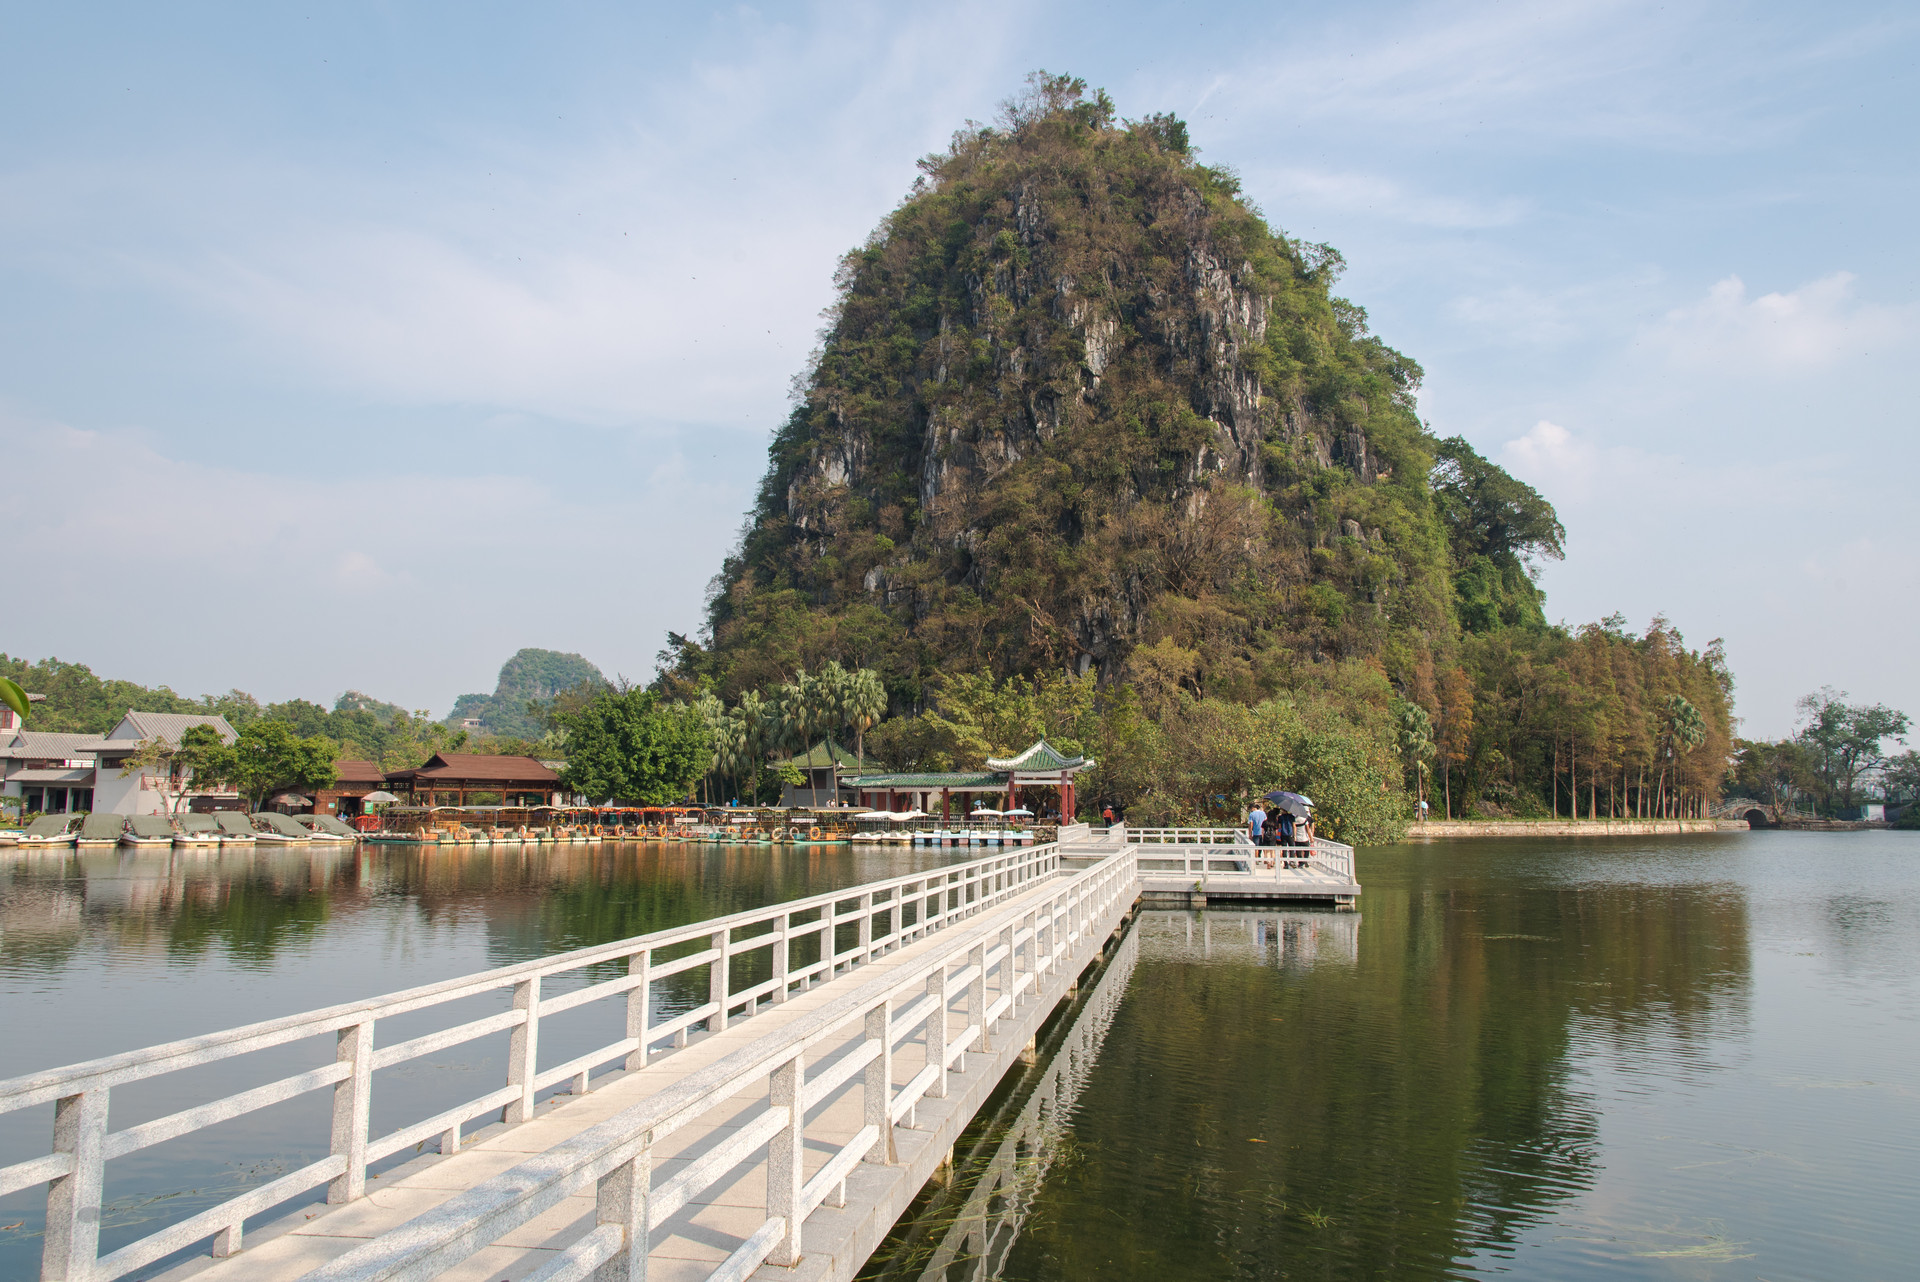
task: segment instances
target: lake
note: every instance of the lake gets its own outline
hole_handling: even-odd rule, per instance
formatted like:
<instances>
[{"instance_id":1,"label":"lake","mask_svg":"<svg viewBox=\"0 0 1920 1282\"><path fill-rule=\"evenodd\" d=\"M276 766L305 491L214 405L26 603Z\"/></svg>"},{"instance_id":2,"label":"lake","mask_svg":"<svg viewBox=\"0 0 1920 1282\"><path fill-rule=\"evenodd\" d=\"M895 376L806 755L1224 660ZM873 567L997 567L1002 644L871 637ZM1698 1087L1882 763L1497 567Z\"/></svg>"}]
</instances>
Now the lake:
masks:
<instances>
[{"instance_id":1,"label":"lake","mask_svg":"<svg viewBox=\"0 0 1920 1282\"><path fill-rule=\"evenodd\" d=\"M1030 1069L963 1143L955 1188L928 1199L868 1275L916 1278L1039 1083L1062 1102L1015 1198L1000 1198L992 1275L1010 1278L1564 1277L1833 1279L1910 1276L1920 1237L1910 1215L1920 1100L1920 839L1898 832L1439 842L1360 851L1361 911L1143 911L1111 970L1052 1031L1073 1052ZM0 1076L345 1000L945 862L935 851L629 846L529 854L393 850L6 858L0 864ZM244 1164L203 1146L127 1160L110 1185L103 1248L301 1159L325 1122L294 1113L250 1129ZM0 1277L34 1276L41 1192L0 1202ZM0 1162L43 1153L46 1122L37 1116L0 1127ZM431 1093L436 1075L499 1072L498 1050L475 1051L387 1094ZM116 1128L166 1102L115 1096Z\"/></svg>"}]
</instances>

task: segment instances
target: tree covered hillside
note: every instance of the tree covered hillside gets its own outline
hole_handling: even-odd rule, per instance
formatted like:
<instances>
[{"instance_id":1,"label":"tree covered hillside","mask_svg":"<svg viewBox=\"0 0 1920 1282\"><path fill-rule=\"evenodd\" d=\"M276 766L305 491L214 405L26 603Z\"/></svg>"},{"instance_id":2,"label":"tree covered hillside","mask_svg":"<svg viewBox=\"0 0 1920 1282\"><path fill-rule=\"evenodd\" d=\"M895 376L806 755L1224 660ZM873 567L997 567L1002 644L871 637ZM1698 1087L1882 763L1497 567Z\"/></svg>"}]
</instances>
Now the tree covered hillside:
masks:
<instances>
[{"instance_id":1,"label":"tree covered hillside","mask_svg":"<svg viewBox=\"0 0 1920 1282\"><path fill-rule=\"evenodd\" d=\"M983 688L959 674L1000 683L1052 674L1100 692L1027 718L1071 720L1094 708L1103 728L1079 735L1135 774L1105 781L1116 795L1165 797L1165 812L1192 813L1213 783L1172 784L1158 765L1201 747L1144 743L1189 707L1300 708L1300 727L1340 727L1403 814L1421 789L1455 812L1566 810L1576 776L1583 803L1622 812L1701 804L1723 772L1732 683L1716 650L1689 651L1663 620L1631 638L1613 621L1575 635L1548 625L1531 564L1562 555L1564 531L1548 502L1459 439L1436 439L1416 413L1421 367L1371 333L1364 310L1332 292L1344 265L1338 251L1277 233L1242 195L1232 170L1198 159L1178 118L1118 119L1113 102L1075 78L1039 74L991 127L968 123L863 246L842 260L828 329L782 428L739 546L717 577L704 638L669 637L660 688L685 694L702 685L730 703L833 661L879 672L896 713L945 719L876 730L877 751L897 764L959 761L954 733Z\"/></svg>"},{"instance_id":2,"label":"tree covered hillside","mask_svg":"<svg viewBox=\"0 0 1920 1282\"><path fill-rule=\"evenodd\" d=\"M1232 171L1199 163L1174 117L1119 122L1108 99L1065 77L1040 77L997 127L963 129L866 245L841 263L837 311L802 399L779 434L740 554L728 562L710 623L736 688L763 683L790 655L812 661L833 654L881 667L909 700L936 671L1069 669L1123 680L1139 646L1190 665L1195 688L1248 700L1289 686L1301 664L1372 655L1404 675L1460 629L1543 622L1522 557L1559 552L1559 530L1544 502L1459 442L1434 441L1414 412L1420 367L1370 333L1364 311L1330 292L1344 264L1336 250L1277 235L1241 196ZM1431 479L1438 462L1465 502L1437 502Z\"/></svg>"}]
</instances>

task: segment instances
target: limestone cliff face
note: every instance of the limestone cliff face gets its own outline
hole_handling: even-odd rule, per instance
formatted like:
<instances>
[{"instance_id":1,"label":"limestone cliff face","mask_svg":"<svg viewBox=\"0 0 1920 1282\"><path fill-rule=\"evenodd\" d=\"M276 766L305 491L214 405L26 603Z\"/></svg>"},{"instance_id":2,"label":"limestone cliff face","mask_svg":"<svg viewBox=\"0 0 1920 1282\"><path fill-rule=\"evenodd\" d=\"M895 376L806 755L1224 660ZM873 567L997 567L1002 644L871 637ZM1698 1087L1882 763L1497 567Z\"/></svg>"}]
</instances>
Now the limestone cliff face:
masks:
<instances>
[{"instance_id":1,"label":"limestone cliff face","mask_svg":"<svg viewBox=\"0 0 1920 1282\"><path fill-rule=\"evenodd\" d=\"M1231 174L1195 163L1177 120L1115 125L1108 105L1069 92L1014 112L1001 129L964 131L869 242L842 263L838 309L800 404L772 445L769 471L741 554L728 564L712 621L722 647L763 639L772 609L807 612L823 635L881 615L913 643L894 647L896 667L926 672L958 664L1016 670L1046 664L1118 673L1134 646L1163 639L1197 646L1182 602L1231 616L1222 626L1256 649L1284 632L1288 646L1360 651L1384 642L1398 589L1432 571L1424 535L1383 554L1384 510L1424 505L1425 437L1411 409L1418 368L1367 335L1362 312L1327 295L1338 255L1276 236L1240 198ZM1371 618L1299 593L1315 581L1333 582L1341 599L1372 606ZM1413 487L1389 496L1397 472Z\"/></svg>"}]
</instances>

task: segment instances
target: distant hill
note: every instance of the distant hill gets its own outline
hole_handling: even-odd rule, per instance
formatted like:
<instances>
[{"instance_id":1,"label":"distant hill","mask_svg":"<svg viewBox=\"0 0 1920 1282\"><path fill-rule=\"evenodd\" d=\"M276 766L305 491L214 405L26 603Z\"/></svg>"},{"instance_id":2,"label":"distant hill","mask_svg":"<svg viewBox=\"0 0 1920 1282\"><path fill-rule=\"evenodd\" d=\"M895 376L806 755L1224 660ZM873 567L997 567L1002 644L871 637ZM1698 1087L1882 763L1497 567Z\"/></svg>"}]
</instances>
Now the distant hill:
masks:
<instances>
[{"instance_id":1,"label":"distant hill","mask_svg":"<svg viewBox=\"0 0 1920 1282\"><path fill-rule=\"evenodd\" d=\"M500 669L495 691L491 695L476 693L460 696L444 723L457 728L470 719L478 721L478 728L488 734L538 739L546 728L539 717L528 714L528 704L547 701L563 691L585 683L600 687L609 684L600 669L581 655L527 647L517 652Z\"/></svg>"},{"instance_id":2,"label":"distant hill","mask_svg":"<svg viewBox=\"0 0 1920 1282\"><path fill-rule=\"evenodd\" d=\"M349 690L339 696L334 705L334 712L368 712L383 723L391 723L395 717L406 715L406 710L395 704L379 700L357 690Z\"/></svg>"}]
</instances>

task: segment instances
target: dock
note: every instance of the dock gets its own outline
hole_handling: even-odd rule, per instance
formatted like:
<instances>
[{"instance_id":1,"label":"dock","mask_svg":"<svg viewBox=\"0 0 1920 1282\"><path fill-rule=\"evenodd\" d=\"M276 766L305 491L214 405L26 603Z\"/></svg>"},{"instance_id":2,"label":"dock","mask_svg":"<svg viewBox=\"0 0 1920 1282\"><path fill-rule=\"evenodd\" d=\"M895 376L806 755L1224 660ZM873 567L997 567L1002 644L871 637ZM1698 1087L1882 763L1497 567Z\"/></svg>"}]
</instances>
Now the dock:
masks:
<instances>
[{"instance_id":1,"label":"dock","mask_svg":"<svg viewBox=\"0 0 1920 1282\"><path fill-rule=\"evenodd\" d=\"M1093 861L1121 847L1135 851L1141 902L1157 906L1204 906L1210 902L1266 904L1319 903L1352 911L1361 892L1355 873L1353 847L1318 837L1309 844L1286 846L1256 846L1243 828L1157 828L1116 825L1106 830L1073 829L1062 851L1068 866L1090 866Z\"/></svg>"},{"instance_id":2,"label":"dock","mask_svg":"<svg viewBox=\"0 0 1920 1282\"><path fill-rule=\"evenodd\" d=\"M0 1194L46 1185L47 1220L41 1277L49 1282L105 1282L170 1262L169 1282L388 1282L439 1277L554 1282L583 1278L851 1280L926 1184L951 1163L954 1143L1011 1069L1031 1057L1039 1029L1101 959L1155 884L1179 885L1195 868L1217 896L1320 898L1338 904L1348 884L1324 867L1266 869L1213 830L1091 830L1076 824L1059 843L1015 850L386 995L0 1082L0 1113L51 1105L53 1146L47 1154L0 1168ZM108 1161L317 1091L331 1096L331 1128L307 1164L101 1254L100 1219ZM322 1037L331 1053L304 1071L116 1130L109 1105L115 1088ZM506 1082L428 1117L373 1125L377 1073L490 1037L505 1043ZM542 1023L576 1010L598 1010L622 1036L557 1064L540 1055ZM1109 985L1099 1007L1110 1011L1120 990Z\"/></svg>"}]
</instances>

